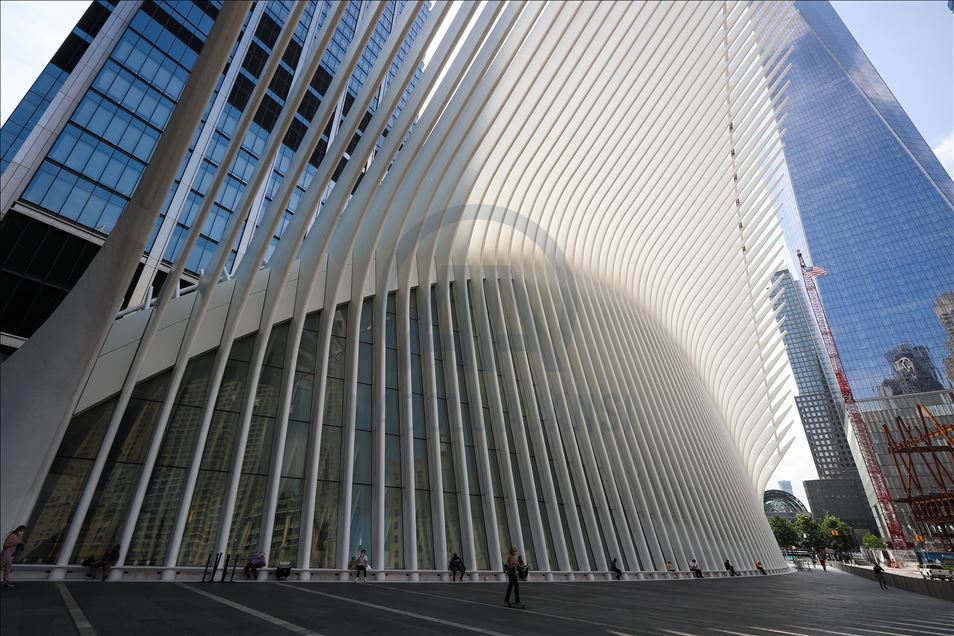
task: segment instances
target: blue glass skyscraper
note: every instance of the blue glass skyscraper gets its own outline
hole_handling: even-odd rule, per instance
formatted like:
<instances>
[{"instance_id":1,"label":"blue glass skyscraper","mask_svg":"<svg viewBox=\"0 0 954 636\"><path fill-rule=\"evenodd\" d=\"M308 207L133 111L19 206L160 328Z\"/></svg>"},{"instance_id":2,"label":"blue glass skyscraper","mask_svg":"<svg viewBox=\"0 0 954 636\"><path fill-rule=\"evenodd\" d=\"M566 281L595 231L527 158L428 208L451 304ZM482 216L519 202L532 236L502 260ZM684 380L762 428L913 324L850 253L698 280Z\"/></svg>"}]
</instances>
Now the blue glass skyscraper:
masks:
<instances>
[{"instance_id":1,"label":"blue glass skyscraper","mask_svg":"<svg viewBox=\"0 0 954 636\"><path fill-rule=\"evenodd\" d=\"M123 212L166 125L222 5L222 0L169 0L117 3L113 0L95 0L0 131L0 167L4 174L0 267L4 293L0 305L0 332L4 337L4 356L22 339L30 336L72 288ZM208 187L282 29L291 15L296 2L272 0L255 4L192 143L127 292L125 304L141 303L163 282L172 263L186 257L188 270L180 284L191 284L209 262L244 191L293 84L303 72L310 45L332 10L333 2L309 0L222 189L209 194ZM229 268L236 264L291 162L360 23L373 14L374 3L363 0L350 1L273 164L270 178L258 194L239 241L233 245ZM349 82L347 96L337 105L272 241L276 241L295 212L303 194L393 28L396 18L408 4L405 0L389 0ZM192 253L183 255L181 250L204 197L215 196L215 204ZM429 13L425 2L387 79L390 83ZM55 132L50 148L37 150L36 128ZM7 186L16 169L28 174L21 191ZM378 103L376 98L349 147L353 150ZM393 118L399 113L421 73L419 68ZM74 105L63 110L47 109L56 98ZM338 165L334 177L339 175L347 161Z\"/></svg>"},{"instance_id":2,"label":"blue glass skyscraper","mask_svg":"<svg viewBox=\"0 0 954 636\"><path fill-rule=\"evenodd\" d=\"M792 48L786 92L785 154L807 246L799 244L801 238L789 237L794 246L809 251L812 261L830 271L818 284L847 375L857 399L898 392L922 392L951 386L953 379L942 371L948 338L934 310L939 298L954 287L954 184L912 123L828 2L795 2L799 13L787 37Z\"/></svg>"}]
</instances>

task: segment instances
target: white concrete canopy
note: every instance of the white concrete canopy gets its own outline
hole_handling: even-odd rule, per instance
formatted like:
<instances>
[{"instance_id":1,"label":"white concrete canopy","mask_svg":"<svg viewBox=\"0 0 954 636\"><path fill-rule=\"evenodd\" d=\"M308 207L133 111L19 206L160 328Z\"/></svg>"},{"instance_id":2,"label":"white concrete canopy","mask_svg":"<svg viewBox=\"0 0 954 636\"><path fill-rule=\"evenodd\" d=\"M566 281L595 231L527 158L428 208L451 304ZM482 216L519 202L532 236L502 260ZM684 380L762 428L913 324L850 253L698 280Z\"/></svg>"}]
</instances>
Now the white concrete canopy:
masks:
<instances>
[{"instance_id":1,"label":"white concrete canopy","mask_svg":"<svg viewBox=\"0 0 954 636\"><path fill-rule=\"evenodd\" d=\"M115 319L69 390L76 393L53 437L55 447L24 459L43 480L67 428L104 416L73 515L57 542L54 576L62 576L98 523L122 546L121 566L150 565L171 580L209 553L246 553L251 547L292 562L302 577L342 573L360 542L378 571L439 571L452 551L463 554L471 569L493 577L511 543L543 573L604 575L613 557L629 572L659 571L697 559L711 571L724 562L785 567L762 512L761 491L789 445L791 373L773 312L772 276L783 263L777 206L786 180L772 85L784 81L785 51L773 48L771 33L789 28L791 2L597 2L436 3L389 84L386 80L419 8L413 1L394 19L393 29L273 253L264 258L295 184L319 140L318 125L309 131L235 273L222 279L229 247L240 237L242 217L234 215L227 242L192 294L163 293L155 306ZM314 121L331 118L385 3L366 12ZM142 454L129 461L129 485L111 517L92 503L116 486L112 463L131 431L142 436ZM276 152L315 66L296 79L269 149ZM29 429L16 395L4 396L4 441ZM307 37L318 61L343 11L339 8ZM38 344L11 357L2 370L41 364L52 352ZM442 38L398 117L390 120L432 40ZM4 524L42 518L35 495L10 518L4 493ZM150 417L128 424L148 382L157 386ZM244 126L261 100L261 90L250 99ZM326 495L337 505L326 524ZM260 185L271 158L251 180ZM250 210L257 184L240 206ZM262 76L269 78L283 43ZM182 464L169 459L176 443ZM287 44L295 21L279 37ZM360 124L364 135L348 147Z\"/></svg>"}]
</instances>

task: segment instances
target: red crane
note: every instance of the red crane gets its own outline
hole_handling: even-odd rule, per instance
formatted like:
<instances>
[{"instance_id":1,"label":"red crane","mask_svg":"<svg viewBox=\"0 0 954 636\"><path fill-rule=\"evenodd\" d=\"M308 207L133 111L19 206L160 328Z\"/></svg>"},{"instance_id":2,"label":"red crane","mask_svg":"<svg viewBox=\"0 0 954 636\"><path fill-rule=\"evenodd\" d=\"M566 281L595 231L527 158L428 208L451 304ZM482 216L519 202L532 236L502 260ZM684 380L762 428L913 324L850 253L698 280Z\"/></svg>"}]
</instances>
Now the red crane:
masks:
<instances>
[{"instance_id":1,"label":"red crane","mask_svg":"<svg viewBox=\"0 0 954 636\"><path fill-rule=\"evenodd\" d=\"M871 438L861 412L855 401L850 385L845 374L815 281L816 277L828 275L828 271L821 267L807 267L800 251L797 252L804 283L811 307L834 371L845 406L876 494L889 535L888 547L895 549L905 549L910 546L905 538L899 518L878 461Z\"/></svg>"}]
</instances>

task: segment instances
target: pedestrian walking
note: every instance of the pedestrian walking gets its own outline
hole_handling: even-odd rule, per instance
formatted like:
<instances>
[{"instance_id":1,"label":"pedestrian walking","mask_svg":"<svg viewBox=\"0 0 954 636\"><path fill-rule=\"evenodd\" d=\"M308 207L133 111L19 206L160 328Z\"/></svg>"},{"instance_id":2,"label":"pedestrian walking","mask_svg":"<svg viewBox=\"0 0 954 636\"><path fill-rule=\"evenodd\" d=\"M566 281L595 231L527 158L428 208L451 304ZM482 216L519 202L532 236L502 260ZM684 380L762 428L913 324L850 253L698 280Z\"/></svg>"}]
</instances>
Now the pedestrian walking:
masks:
<instances>
[{"instance_id":1,"label":"pedestrian walking","mask_svg":"<svg viewBox=\"0 0 954 636\"><path fill-rule=\"evenodd\" d=\"M505 604L509 607L513 607L515 604L521 608L525 608L525 605L520 601L519 586L519 574L518 569L519 565L517 557L517 548L512 546L506 561L505 568L508 580L508 585L505 597ZM513 591L515 603L509 602Z\"/></svg>"},{"instance_id":2,"label":"pedestrian walking","mask_svg":"<svg viewBox=\"0 0 954 636\"><path fill-rule=\"evenodd\" d=\"M820 558L820 564L824 572L827 572L827 561L825 557L824 556Z\"/></svg>"},{"instance_id":3,"label":"pedestrian walking","mask_svg":"<svg viewBox=\"0 0 954 636\"><path fill-rule=\"evenodd\" d=\"M726 570L730 573L730 576L740 576L736 571L734 567L733 567L728 559L726 559L724 563L724 566Z\"/></svg>"},{"instance_id":4,"label":"pedestrian walking","mask_svg":"<svg viewBox=\"0 0 954 636\"><path fill-rule=\"evenodd\" d=\"M760 560L756 560L755 565L755 569L759 571L762 575L766 575L767 574L763 567L762 563Z\"/></svg>"},{"instance_id":5,"label":"pedestrian walking","mask_svg":"<svg viewBox=\"0 0 954 636\"><path fill-rule=\"evenodd\" d=\"M700 567L698 563L695 559L692 559L689 564L689 569L693 574L695 578L704 578L703 574Z\"/></svg>"},{"instance_id":6,"label":"pedestrian walking","mask_svg":"<svg viewBox=\"0 0 954 636\"><path fill-rule=\"evenodd\" d=\"M15 587L11 580L12 566L14 556L23 549L23 535L26 528L24 525L20 525L5 537L2 548L2 575L2 588L7 589Z\"/></svg>"},{"instance_id":7,"label":"pedestrian walking","mask_svg":"<svg viewBox=\"0 0 954 636\"><path fill-rule=\"evenodd\" d=\"M611 569L615 574L616 580L620 580L622 575L622 570L618 567L616 558L612 558Z\"/></svg>"},{"instance_id":8,"label":"pedestrian walking","mask_svg":"<svg viewBox=\"0 0 954 636\"><path fill-rule=\"evenodd\" d=\"M253 580L257 579L257 570L266 566L265 556L263 552L257 552L250 555L248 562L243 569L245 574L246 580Z\"/></svg>"},{"instance_id":9,"label":"pedestrian walking","mask_svg":"<svg viewBox=\"0 0 954 636\"><path fill-rule=\"evenodd\" d=\"M666 571L669 572L674 572L676 571L672 563L672 562L667 560L666 563Z\"/></svg>"},{"instance_id":10,"label":"pedestrian walking","mask_svg":"<svg viewBox=\"0 0 954 636\"><path fill-rule=\"evenodd\" d=\"M106 580L110 569L116 562L119 559L120 545L116 543L112 548L103 555L100 559L93 562L90 566L90 571L86 576L91 579L95 579L97 570L102 570L102 581Z\"/></svg>"},{"instance_id":11,"label":"pedestrian walking","mask_svg":"<svg viewBox=\"0 0 954 636\"><path fill-rule=\"evenodd\" d=\"M886 582L885 571L878 562L874 564L873 571L881 589L888 589Z\"/></svg>"},{"instance_id":12,"label":"pedestrian walking","mask_svg":"<svg viewBox=\"0 0 954 636\"><path fill-rule=\"evenodd\" d=\"M453 581L457 581L457 575L460 574L460 581L464 581L464 576L466 572L466 568L464 563L457 553L453 553L449 563L448 568L452 572Z\"/></svg>"},{"instance_id":13,"label":"pedestrian walking","mask_svg":"<svg viewBox=\"0 0 954 636\"><path fill-rule=\"evenodd\" d=\"M360 574L362 577L362 581L366 583L367 571L370 566L368 557L365 549L361 549L359 554L356 558L355 563L355 578L357 581Z\"/></svg>"}]
</instances>

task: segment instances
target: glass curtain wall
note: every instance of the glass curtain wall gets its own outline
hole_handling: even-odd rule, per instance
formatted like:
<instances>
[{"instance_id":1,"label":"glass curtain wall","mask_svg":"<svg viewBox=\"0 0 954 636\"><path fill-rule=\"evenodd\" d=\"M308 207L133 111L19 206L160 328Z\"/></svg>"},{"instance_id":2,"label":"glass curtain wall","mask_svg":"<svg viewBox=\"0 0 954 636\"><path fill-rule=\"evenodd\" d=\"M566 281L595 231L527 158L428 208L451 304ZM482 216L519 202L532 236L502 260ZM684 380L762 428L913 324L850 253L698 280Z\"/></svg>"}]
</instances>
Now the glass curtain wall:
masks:
<instances>
[{"instance_id":1,"label":"glass curtain wall","mask_svg":"<svg viewBox=\"0 0 954 636\"><path fill-rule=\"evenodd\" d=\"M297 356L296 370L282 461L278 496L274 519L270 558L276 562L290 562L293 567L298 567L298 555L307 448L312 417L311 412L315 380L318 340L318 329L321 311L308 314L304 323L300 347Z\"/></svg>"},{"instance_id":2,"label":"glass curtain wall","mask_svg":"<svg viewBox=\"0 0 954 636\"><path fill-rule=\"evenodd\" d=\"M373 327L373 303L371 299L365 299L361 306L358 339L358 350L354 432L354 459L352 479L352 492L350 516L350 539L349 554L355 556L364 548L367 552L369 559L373 567L381 568L377 560L382 556L373 553L371 537L372 521L372 486L373 466L372 409L374 332Z\"/></svg>"},{"instance_id":3,"label":"glass curtain wall","mask_svg":"<svg viewBox=\"0 0 954 636\"><path fill-rule=\"evenodd\" d=\"M330 337L324 411L322 422L318 463L318 479L313 527L313 541L310 567L315 568L334 568L337 539L337 525L341 472L341 453L343 397L345 366L345 349L347 334L348 304L342 304L335 310Z\"/></svg>"},{"instance_id":4,"label":"glass curtain wall","mask_svg":"<svg viewBox=\"0 0 954 636\"><path fill-rule=\"evenodd\" d=\"M465 364L462 352L459 320L454 293L454 283L450 283L450 299L456 366L456 377L459 390L462 427L464 443L463 454L465 460L467 473L470 504L475 552L471 559L471 555L461 555L467 565L473 569L484 570L490 569L490 563L484 519L482 491L477 469L477 460L469 394L466 381Z\"/></svg>"},{"instance_id":5,"label":"glass curtain wall","mask_svg":"<svg viewBox=\"0 0 954 636\"><path fill-rule=\"evenodd\" d=\"M134 390L112 445L82 528L72 555L71 562L78 563L89 557L100 557L110 549L119 533L131 498L141 474L142 466L164 397L170 373L164 372L138 384Z\"/></svg>"},{"instance_id":6,"label":"glass curtain wall","mask_svg":"<svg viewBox=\"0 0 954 636\"><path fill-rule=\"evenodd\" d=\"M432 285L430 297L430 316L432 324L432 342L434 362L435 384L440 455L441 479L444 508L447 555L438 555L438 561L442 556L444 562L449 561L451 553L463 553L462 545L456 474L456 463L453 452L448 413L443 354L440 338L440 332L436 285Z\"/></svg>"},{"instance_id":7,"label":"glass curtain wall","mask_svg":"<svg viewBox=\"0 0 954 636\"><path fill-rule=\"evenodd\" d=\"M401 454L397 330L396 301L394 292L387 295L386 310L384 359L385 367L385 399L384 403L385 419L385 458L384 477L385 481L384 544L385 554L378 558L385 567L391 569L401 569L405 568L403 533L402 461Z\"/></svg>"},{"instance_id":8,"label":"glass curtain wall","mask_svg":"<svg viewBox=\"0 0 954 636\"><path fill-rule=\"evenodd\" d=\"M434 550L430 498L431 494L424 399L420 338L419 316L417 302L417 290L413 288L410 292L409 307L409 323L412 401L414 474L415 478L416 530L416 542L418 557L417 569L425 570L436 569Z\"/></svg>"},{"instance_id":9,"label":"glass curtain wall","mask_svg":"<svg viewBox=\"0 0 954 636\"><path fill-rule=\"evenodd\" d=\"M354 449L342 448L343 419L349 312L356 309L343 303L331 315L324 412L318 448L318 477L310 568L331 569L343 566L335 562L343 452L354 452L350 509L350 555L366 548L376 568L439 570L450 553L458 552L471 570L496 571L508 547L518 543L513 524L519 524L525 562L538 569L537 550L546 549L552 568L559 568L549 519L556 511L567 543L571 568L580 567L570 537L566 502L557 486L557 511L548 509L539 469L546 466L555 474L555 460L532 434L531 408L544 418L533 375L527 375L528 354L520 347L515 311L504 299L504 333L490 330L496 373L487 370L482 360L478 326L489 316L476 316L468 285L466 315L461 315L451 286L451 324L441 328L436 293L425 305L433 332L431 353L423 354L417 289L409 291L410 427L414 484L403 484L396 298L393 292L386 297L384 333L376 335L372 318L373 298L362 300L357 334ZM266 348L241 466L233 466L254 336L238 339L231 350L198 467L191 467L215 350L190 360L167 423L127 558L128 565L163 565L166 561L171 532L180 505L190 505L177 561L178 566L202 566L216 545L229 480L239 480L226 550L240 556L260 549L266 491L271 471L280 471L270 555L272 562L286 561L298 568L300 525L319 350L320 311L306 317L299 349L281 465L272 467L277 411L285 360L289 323L274 326ZM166 390L168 372L138 383L112 447L70 560L75 562L105 552L120 532ZM75 416L59 449L30 524L24 563L53 563L98 451L115 403L112 398ZM438 445L441 460L439 493L444 505L448 555L435 554L432 520L432 459L429 455L422 356L433 354ZM374 425L372 416L375 344L383 354L383 518L384 554L373 554L372 531L378 521L373 507ZM417 563L405 562L403 495L405 486L416 488L415 508ZM467 382L468 366L461 343L460 320L471 320L479 393L473 396ZM501 441L493 429L487 386L499 391L509 454L502 454ZM456 380L459 389L461 432L451 432L445 381ZM490 471L486 484L479 474L478 432L472 416L482 414ZM531 528L525 479L532 478L543 525L535 540ZM475 554L464 552L461 512L464 497L469 498ZM509 516L502 463L509 461L515 483L517 518ZM586 555L592 563L594 549L606 551L606 527L596 508L600 547L584 532ZM492 506L497 518L496 538L502 554L491 554L485 518ZM450 331L456 357L454 370L447 368L440 334ZM513 356L514 390L506 392L502 362ZM192 500L181 501L190 467L197 472ZM603 487L599 477L573 486L578 493ZM525 439L530 466L522 466L519 439ZM467 474L468 492L460 491L459 474ZM568 513L581 515L581 503ZM523 416L514 420L517 407Z\"/></svg>"}]
</instances>

